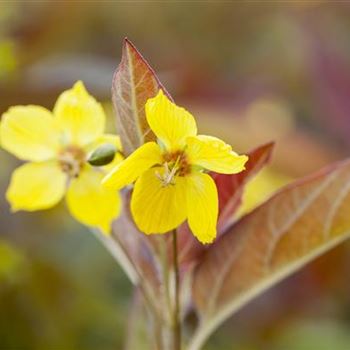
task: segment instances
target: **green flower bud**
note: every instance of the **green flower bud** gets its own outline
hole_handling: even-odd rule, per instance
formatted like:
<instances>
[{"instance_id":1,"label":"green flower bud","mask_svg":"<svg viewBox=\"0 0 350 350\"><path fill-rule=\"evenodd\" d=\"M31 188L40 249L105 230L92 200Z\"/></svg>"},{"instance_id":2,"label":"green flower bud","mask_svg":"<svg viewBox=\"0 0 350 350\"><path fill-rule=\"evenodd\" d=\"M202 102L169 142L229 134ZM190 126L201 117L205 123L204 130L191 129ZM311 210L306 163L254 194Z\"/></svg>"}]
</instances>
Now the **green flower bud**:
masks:
<instances>
[{"instance_id":1,"label":"green flower bud","mask_svg":"<svg viewBox=\"0 0 350 350\"><path fill-rule=\"evenodd\" d=\"M92 152L88 159L88 163L94 166L103 166L108 164L112 162L114 158L117 151L117 149L115 145L108 143L102 145L96 149Z\"/></svg>"}]
</instances>

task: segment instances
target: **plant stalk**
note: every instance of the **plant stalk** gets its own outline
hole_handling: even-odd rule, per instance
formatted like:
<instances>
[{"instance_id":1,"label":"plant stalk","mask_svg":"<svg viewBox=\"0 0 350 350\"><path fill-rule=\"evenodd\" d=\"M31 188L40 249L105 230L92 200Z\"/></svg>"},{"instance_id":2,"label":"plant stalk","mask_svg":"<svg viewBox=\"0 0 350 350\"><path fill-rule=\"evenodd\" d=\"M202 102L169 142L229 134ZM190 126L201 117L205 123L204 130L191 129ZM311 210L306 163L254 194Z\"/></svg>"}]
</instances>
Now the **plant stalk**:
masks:
<instances>
[{"instance_id":1,"label":"plant stalk","mask_svg":"<svg viewBox=\"0 0 350 350\"><path fill-rule=\"evenodd\" d=\"M181 350L181 335L180 312L180 282L179 269L178 260L177 237L177 231L175 228L172 232L173 244L173 255L174 277L174 287L175 291L174 296L173 324L173 346L174 350Z\"/></svg>"}]
</instances>

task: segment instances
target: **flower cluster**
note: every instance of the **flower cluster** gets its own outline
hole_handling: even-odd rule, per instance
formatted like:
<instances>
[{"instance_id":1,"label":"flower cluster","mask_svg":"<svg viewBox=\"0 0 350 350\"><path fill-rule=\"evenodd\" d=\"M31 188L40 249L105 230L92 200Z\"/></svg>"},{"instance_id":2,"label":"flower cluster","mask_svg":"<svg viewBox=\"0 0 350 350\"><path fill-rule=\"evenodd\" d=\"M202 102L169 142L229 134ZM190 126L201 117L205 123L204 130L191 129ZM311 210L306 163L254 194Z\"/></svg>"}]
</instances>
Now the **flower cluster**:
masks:
<instances>
[{"instance_id":1,"label":"flower cluster","mask_svg":"<svg viewBox=\"0 0 350 350\"><path fill-rule=\"evenodd\" d=\"M105 122L105 115L101 106L86 90L82 82L77 82L71 89L62 93L57 102L52 113L44 108L37 106L18 106L10 108L2 117L0 128L1 143L2 147L19 158L29 162L16 169L6 194L13 210L24 210L31 211L49 208L58 203L65 194L70 212L78 220L84 224L101 228L105 232L109 232L111 223L119 214L121 201L117 190L135 182L131 202L131 211L135 222L139 229L146 234L165 233L177 227L187 219L192 232L203 243L211 243L216 236L216 226L218 214L218 196L216 186L208 171L226 174L233 174L242 171L248 156L236 154L229 145L217 138L198 134L195 120L189 112L171 102L160 89L156 97L148 100L145 107L147 121L158 141L145 143L124 160L118 153L108 166L96 167L87 162L90 154L100 146L107 143L113 145L118 149L122 148L118 136L104 134Z\"/></svg>"}]
</instances>

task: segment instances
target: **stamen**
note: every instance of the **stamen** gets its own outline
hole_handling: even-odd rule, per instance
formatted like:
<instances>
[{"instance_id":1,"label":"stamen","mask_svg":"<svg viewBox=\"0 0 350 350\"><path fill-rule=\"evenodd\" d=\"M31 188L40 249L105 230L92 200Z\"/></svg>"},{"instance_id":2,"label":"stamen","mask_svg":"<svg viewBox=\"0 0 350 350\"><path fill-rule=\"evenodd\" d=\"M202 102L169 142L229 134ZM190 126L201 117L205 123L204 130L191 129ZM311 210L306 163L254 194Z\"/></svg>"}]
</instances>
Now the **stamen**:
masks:
<instances>
[{"instance_id":1,"label":"stamen","mask_svg":"<svg viewBox=\"0 0 350 350\"><path fill-rule=\"evenodd\" d=\"M63 172L68 173L69 177L74 178L78 177L84 165L86 160L86 156L84 151L78 147L74 146L70 146L61 151L58 158L59 163Z\"/></svg>"},{"instance_id":2,"label":"stamen","mask_svg":"<svg viewBox=\"0 0 350 350\"><path fill-rule=\"evenodd\" d=\"M178 151L173 153L168 153L164 155L164 161L163 165L164 169L163 175L156 171L156 176L161 182L163 186L174 185L176 176L184 176L189 173L189 166L185 154Z\"/></svg>"}]
</instances>

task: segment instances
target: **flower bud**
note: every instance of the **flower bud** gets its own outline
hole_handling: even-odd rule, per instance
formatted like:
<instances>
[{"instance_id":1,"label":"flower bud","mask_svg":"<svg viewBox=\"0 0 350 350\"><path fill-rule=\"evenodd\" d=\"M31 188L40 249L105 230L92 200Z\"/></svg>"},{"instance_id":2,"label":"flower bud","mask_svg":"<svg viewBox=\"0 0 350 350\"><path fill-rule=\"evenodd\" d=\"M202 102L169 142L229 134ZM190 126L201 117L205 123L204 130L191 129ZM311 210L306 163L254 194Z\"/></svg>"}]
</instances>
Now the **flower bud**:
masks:
<instances>
[{"instance_id":1,"label":"flower bud","mask_svg":"<svg viewBox=\"0 0 350 350\"><path fill-rule=\"evenodd\" d=\"M88 163L94 166L103 166L108 164L112 162L114 158L117 151L117 150L116 146L110 143L107 143L102 145L96 149L92 152L88 159Z\"/></svg>"}]
</instances>

